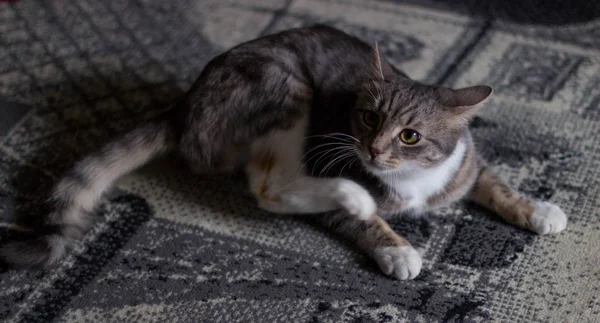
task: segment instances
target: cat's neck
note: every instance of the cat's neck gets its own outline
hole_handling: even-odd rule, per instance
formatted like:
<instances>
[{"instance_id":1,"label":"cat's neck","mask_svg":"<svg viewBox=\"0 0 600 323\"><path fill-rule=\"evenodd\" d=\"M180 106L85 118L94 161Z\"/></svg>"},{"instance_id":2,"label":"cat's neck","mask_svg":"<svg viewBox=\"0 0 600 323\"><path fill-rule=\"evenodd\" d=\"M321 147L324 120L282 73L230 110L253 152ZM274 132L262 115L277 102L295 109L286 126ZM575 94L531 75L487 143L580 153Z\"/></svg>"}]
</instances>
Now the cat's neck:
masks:
<instances>
[{"instance_id":1,"label":"cat's neck","mask_svg":"<svg viewBox=\"0 0 600 323\"><path fill-rule=\"evenodd\" d=\"M391 193L395 194L403 200L405 204L403 208L407 210L422 211L428 209L427 201L430 197L443 191L446 186L451 182L461 165L468 147L468 141L463 138L457 142L453 152L447 159L437 166L430 168L424 168L409 165L404 169L400 171L378 175L381 181L386 184Z\"/></svg>"}]
</instances>

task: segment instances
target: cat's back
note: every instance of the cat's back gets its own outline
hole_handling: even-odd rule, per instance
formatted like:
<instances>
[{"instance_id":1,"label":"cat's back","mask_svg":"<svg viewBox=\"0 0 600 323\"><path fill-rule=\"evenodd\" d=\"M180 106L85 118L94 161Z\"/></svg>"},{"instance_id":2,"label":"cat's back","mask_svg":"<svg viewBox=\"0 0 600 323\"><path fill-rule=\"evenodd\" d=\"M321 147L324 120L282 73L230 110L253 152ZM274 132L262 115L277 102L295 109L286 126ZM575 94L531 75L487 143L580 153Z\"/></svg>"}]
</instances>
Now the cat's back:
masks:
<instances>
[{"instance_id":1,"label":"cat's back","mask_svg":"<svg viewBox=\"0 0 600 323\"><path fill-rule=\"evenodd\" d=\"M355 75L367 66L370 61L371 46L356 37L336 28L321 24L317 24L307 27L303 27L286 30L243 43L231 49L222 55L221 61L229 66L249 64L255 66L275 66L280 69L282 73L291 73L297 76L302 75L316 84L325 84L337 78L347 77L352 71Z\"/></svg>"},{"instance_id":2,"label":"cat's back","mask_svg":"<svg viewBox=\"0 0 600 323\"><path fill-rule=\"evenodd\" d=\"M187 111L217 105L221 107L242 107L245 102L254 101L258 98L270 98L269 102L277 102L280 98L275 94L284 91L292 79L295 87L306 86L313 93L327 94L332 93L344 93L354 91L361 82L361 76L366 75L371 59L371 46L361 40L338 29L326 25L318 24L311 26L286 30L242 43L215 57L205 66L201 74L188 91L179 105ZM232 104L224 104L226 100ZM183 111L183 116L189 113Z\"/></svg>"},{"instance_id":3,"label":"cat's back","mask_svg":"<svg viewBox=\"0 0 600 323\"><path fill-rule=\"evenodd\" d=\"M229 55L236 55L240 53L246 53L254 51L258 53L268 52L269 49L285 49L293 51L299 55L314 54L339 53L346 51L346 54L351 54L355 52L369 54L370 46L354 36L350 35L339 29L323 24L316 24L306 27L302 27L285 30L271 34L237 45L229 50Z\"/></svg>"},{"instance_id":4,"label":"cat's back","mask_svg":"<svg viewBox=\"0 0 600 323\"><path fill-rule=\"evenodd\" d=\"M209 130L213 137L225 136L234 140L246 140L268 132L272 129L288 127L310 110L312 119L314 107L326 106L331 115L338 115L337 108L351 106L354 93L360 83L360 77L370 65L370 46L357 38L337 29L324 25L313 26L286 30L243 43L215 57L207 64L198 78L178 103L172 113L173 120L184 133L196 132L200 129Z\"/></svg>"}]
</instances>

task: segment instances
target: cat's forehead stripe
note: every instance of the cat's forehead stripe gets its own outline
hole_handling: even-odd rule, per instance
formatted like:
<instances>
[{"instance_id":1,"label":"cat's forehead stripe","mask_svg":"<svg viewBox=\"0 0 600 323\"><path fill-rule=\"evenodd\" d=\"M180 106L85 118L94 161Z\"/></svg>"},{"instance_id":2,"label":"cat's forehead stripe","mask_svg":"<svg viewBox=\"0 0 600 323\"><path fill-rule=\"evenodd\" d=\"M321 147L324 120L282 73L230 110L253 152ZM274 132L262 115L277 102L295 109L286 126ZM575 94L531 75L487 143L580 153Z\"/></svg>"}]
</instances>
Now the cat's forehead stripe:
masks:
<instances>
[{"instance_id":1,"label":"cat's forehead stripe","mask_svg":"<svg viewBox=\"0 0 600 323\"><path fill-rule=\"evenodd\" d=\"M392 115L392 119L395 119L399 117L401 118L410 113L412 113L412 115L416 117L416 116L418 112L414 110L417 110L419 106L420 105L413 102L407 106L403 109L396 109L395 113Z\"/></svg>"},{"instance_id":2,"label":"cat's forehead stripe","mask_svg":"<svg viewBox=\"0 0 600 323\"><path fill-rule=\"evenodd\" d=\"M393 97L388 97L387 99L383 99L384 103L385 102L382 106L380 110L382 112L386 112L386 113L390 111L392 102L393 102Z\"/></svg>"},{"instance_id":3,"label":"cat's forehead stripe","mask_svg":"<svg viewBox=\"0 0 600 323\"><path fill-rule=\"evenodd\" d=\"M390 99L390 103L388 109L388 111L392 111L394 109L395 103L399 99L400 95L400 90L396 89L392 94L392 98Z\"/></svg>"},{"instance_id":4,"label":"cat's forehead stripe","mask_svg":"<svg viewBox=\"0 0 600 323\"><path fill-rule=\"evenodd\" d=\"M416 113L412 113L414 114L409 115L407 121L404 123L408 126L410 126L416 117ZM406 115L405 113L404 115Z\"/></svg>"},{"instance_id":5,"label":"cat's forehead stripe","mask_svg":"<svg viewBox=\"0 0 600 323\"><path fill-rule=\"evenodd\" d=\"M395 119L401 109L396 108L395 110L394 108L397 104L393 103L395 104L390 104L389 110L387 111L392 112L392 115L390 117L390 118ZM398 90L394 92L394 95L392 99L394 101L398 101L398 98L399 100L401 94L399 90Z\"/></svg>"}]
</instances>

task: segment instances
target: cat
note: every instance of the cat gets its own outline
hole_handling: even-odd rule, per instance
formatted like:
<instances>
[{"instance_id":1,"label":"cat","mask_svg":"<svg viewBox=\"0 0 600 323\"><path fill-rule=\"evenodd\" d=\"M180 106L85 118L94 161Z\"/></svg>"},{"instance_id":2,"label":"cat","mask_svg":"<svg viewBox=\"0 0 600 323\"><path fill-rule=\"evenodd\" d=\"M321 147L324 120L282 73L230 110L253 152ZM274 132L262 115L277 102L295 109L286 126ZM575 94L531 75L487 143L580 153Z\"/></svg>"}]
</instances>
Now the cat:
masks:
<instances>
[{"instance_id":1,"label":"cat","mask_svg":"<svg viewBox=\"0 0 600 323\"><path fill-rule=\"evenodd\" d=\"M89 215L115 180L160 155L173 152L198 173L244 171L259 207L273 213L286 214L313 214L321 224L352 241L374 259L384 274L400 279L414 279L423 267L421 256L410 243L391 229L385 220L397 214L410 213L419 214L468 199L490 210L509 223L539 234L557 233L565 229L568 218L556 204L529 199L507 186L487 165L477 152L468 128L469 121L493 92L490 86L480 85L459 89L423 84L392 67L380 54L378 48L342 31L326 25L314 25L279 32L242 43L215 57L205 66L199 77L171 109L109 143L98 152L78 162L55 186L49 200L53 208L44 221L52 231L35 240L10 242L1 249L0 253L9 263L19 266L49 266L61 258L71 244L81 238L89 227ZM329 170L341 160L345 161L337 176ZM347 158L359 159L360 163L349 165Z\"/></svg>"}]
</instances>

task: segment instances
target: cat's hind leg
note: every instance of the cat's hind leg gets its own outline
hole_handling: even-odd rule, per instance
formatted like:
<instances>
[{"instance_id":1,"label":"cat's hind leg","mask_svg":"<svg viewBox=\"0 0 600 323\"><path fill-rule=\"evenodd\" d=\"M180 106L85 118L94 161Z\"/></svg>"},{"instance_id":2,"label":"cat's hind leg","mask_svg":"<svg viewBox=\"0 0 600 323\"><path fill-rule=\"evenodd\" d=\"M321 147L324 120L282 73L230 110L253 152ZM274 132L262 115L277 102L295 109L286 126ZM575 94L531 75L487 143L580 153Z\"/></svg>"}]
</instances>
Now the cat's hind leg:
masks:
<instances>
[{"instance_id":1,"label":"cat's hind leg","mask_svg":"<svg viewBox=\"0 0 600 323\"><path fill-rule=\"evenodd\" d=\"M561 232L566 228L567 222L567 218L564 212L556 205L549 202L536 201L528 198L507 186L489 167L485 166L481 170L471 193L470 199L482 206L493 211L509 223L528 230L541 234L548 234Z\"/></svg>"},{"instance_id":2,"label":"cat's hind leg","mask_svg":"<svg viewBox=\"0 0 600 323\"><path fill-rule=\"evenodd\" d=\"M194 173L198 175L215 174L227 174L234 173L243 168L248 161L248 151L249 149L247 145L239 144L237 145L224 146L216 156L212 158L211 163L209 164L205 162L196 160L192 161L187 161L187 167Z\"/></svg>"},{"instance_id":3,"label":"cat's hind leg","mask_svg":"<svg viewBox=\"0 0 600 323\"><path fill-rule=\"evenodd\" d=\"M353 181L342 178L318 178L307 176L302 163L307 122L306 118L300 118L293 126L287 129L274 131L254 141L250 147L249 161L246 167L250 188L257 199L260 207L273 213L296 214L319 213L338 209L342 209L359 219L363 220L371 218L376 210L376 205L374 200L364 188Z\"/></svg>"}]
</instances>

